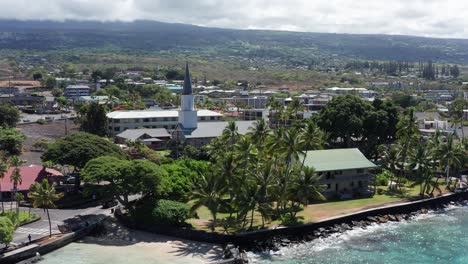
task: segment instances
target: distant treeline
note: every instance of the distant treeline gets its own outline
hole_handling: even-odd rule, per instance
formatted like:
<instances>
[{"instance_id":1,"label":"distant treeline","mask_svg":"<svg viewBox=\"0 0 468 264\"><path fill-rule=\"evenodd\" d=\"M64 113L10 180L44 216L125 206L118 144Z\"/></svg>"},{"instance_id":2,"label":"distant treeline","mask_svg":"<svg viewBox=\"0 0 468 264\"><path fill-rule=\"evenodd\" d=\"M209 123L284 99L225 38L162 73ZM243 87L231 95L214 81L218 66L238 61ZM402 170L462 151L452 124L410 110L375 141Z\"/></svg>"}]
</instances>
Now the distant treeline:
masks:
<instances>
[{"instance_id":1,"label":"distant treeline","mask_svg":"<svg viewBox=\"0 0 468 264\"><path fill-rule=\"evenodd\" d=\"M403 73L407 74L411 72L416 73L420 77L422 77L428 80L434 80L438 77L445 76L449 76L457 78L460 74L460 68L456 65L445 64L439 65L436 64L431 61L424 63L422 62L416 63L401 61L386 61L382 62L374 61L370 61L354 60L346 63L345 69L362 71L360 70L378 71L393 76L397 76Z\"/></svg>"}]
</instances>

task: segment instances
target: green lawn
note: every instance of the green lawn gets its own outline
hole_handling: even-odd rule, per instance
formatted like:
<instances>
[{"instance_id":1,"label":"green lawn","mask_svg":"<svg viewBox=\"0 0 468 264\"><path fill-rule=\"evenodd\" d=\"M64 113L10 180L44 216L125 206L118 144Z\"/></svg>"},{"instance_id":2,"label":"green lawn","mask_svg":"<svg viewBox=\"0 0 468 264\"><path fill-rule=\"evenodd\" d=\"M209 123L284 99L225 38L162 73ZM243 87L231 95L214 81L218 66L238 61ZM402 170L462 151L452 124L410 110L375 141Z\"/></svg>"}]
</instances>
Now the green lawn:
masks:
<instances>
[{"instance_id":1,"label":"green lawn","mask_svg":"<svg viewBox=\"0 0 468 264\"><path fill-rule=\"evenodd\" d=\"M19 212L18 221L18 226L22 226L21 225L37 219L41 217L40 216L34 213L30 213L25 211L21 211ZM0 211L0 217L3 216L7 216L10 218L14 217L15 214L16 216L16 211L7 210L3 215Z\"/></svg>"},{"instance_id":2,"label":"green lawn","mask_svg":"<svg viewBox=\"0 0 468 264\"><path fill-rule=\"evenodd\" d=\"M381 195L377 194L370 198L355 199L338 201L328 201L323 203L311 204L304 208L304 210L298 213L298 216L303 218L302 220L304 223L323 220L329 218L352 213L367 209L373 208L390 204L404 202L419 198L419 186L410 187L411 183L408 183L400 194L388 194L388 187L377 187L384 190L384 194ZM200 207L197 211L198 219L190 219L188 222L192 224L195 228L208 231L210 230L209 225L212 218L211 214L206 207ZM254 226L258 228L261 224L261 216L256 212L254 216ZM229 215L221 213L217 215L218 220L222 220ZM279 221L267 223L267 226L279 225ZM223 227L219 227L215 230L222 233ZM441 186L443 186L445 182L441 181ZM435 196L440 193L435 192ZM445 189L443 192L447 192Z\"/></svg>"}]
</instances>

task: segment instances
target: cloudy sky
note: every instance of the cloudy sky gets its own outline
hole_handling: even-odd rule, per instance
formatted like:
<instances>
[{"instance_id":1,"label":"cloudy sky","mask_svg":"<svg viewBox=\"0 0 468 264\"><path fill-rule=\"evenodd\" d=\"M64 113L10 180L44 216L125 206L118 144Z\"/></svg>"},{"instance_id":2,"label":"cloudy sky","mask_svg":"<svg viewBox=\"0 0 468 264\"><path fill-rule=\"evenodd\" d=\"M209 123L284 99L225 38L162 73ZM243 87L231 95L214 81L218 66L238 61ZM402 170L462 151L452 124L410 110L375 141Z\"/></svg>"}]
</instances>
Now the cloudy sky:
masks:
<instances>
[{"instance_id":1,"label":"cloudy sky","mask_svg":"<svg viewBox=\"0 0 468 264\"><path fill-rule=\"evenodd\" d=\"M204 26L246 29L274 29L299 31L347 33L373 33L418 35L423 36L468 38L468 1L464 0L0 0L0 18L28 20L37 19L63 20L67 19L113 21L117 20L130 21L141 19L194 24Z\"/></svg>"}]
</instances>

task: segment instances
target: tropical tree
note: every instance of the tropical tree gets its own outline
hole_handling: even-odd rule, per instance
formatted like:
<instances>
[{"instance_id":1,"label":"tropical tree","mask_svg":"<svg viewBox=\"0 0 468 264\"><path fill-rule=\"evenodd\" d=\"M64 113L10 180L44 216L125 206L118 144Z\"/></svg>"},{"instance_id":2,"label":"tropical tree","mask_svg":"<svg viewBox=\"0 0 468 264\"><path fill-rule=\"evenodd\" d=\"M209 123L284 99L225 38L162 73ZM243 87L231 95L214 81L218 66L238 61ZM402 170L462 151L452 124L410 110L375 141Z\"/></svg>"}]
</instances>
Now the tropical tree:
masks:
<instances>
[{"instance_id":1,"label":"tropical tree","mask_svg":"<svg viewBox=\"0 0 468 264\"><path fill-rule=\"evenodd\" d=\"M434 168L433 153L431 149L422 144L418 144L415 148L410 151L409 156L407 168L414 173L415 177L414 181L420 185L420 196L424 196L425 193L429 193L429 183L434 173Z\"/></svg>"},{"instance_id":2,"label":"tropical tree","mask_svg":"<svg viewBox=\"0 0 468 264\"><path fill-rule=\"evenodd\" d=\"M402 167L399 172L398 176L397 187L399 184L402 176L404 176L405 170L403 169L407 164L408 155L410 150L414 145L418 144L418 136L420 132L418 128L418 123L417 119L414 114L414 109L410 108L405 116L401 117L397 125L397 130L396 134L398 141L401 146L400 160L400 164L402 164Z\"/></svg>"},{"instance_id":3,"label":"tropical tree","mask_svg":"<svg viewBox=\"0 0 468 264\"><path fill-rule=\"evenodd\" d=\"M21 160L18 156L12 156L10 160L10 166L14 168L10 177L10 180L13 184L13 192L12 197L15 197L15 195L17 191L18 184L21 185L22 183L22 177L20 167L24 162L25 161ZM13 200L14 199L11 199L11 204Z\"/></svg>"},{"instance_id":4,"label":"tropical tree","mask_svg":"<svg viewBox=\"0 0 468 264\"><path fill-rule=\"evenodd\" d=\"M292 174L295 176L290 185L289 190L290 199L293 203L293 207L296 206L296 203L302 205L307 206L311 200L326 200L326 198L320 193L325 190L325 186L321 185L319 181L321 177L315 173L315 169L308 167L303 167L299 173ZM294 217L298 210L291 210L290 215Z\"/></svg>"},{"instance_id":5,"label":"tropical tree","mask_svg":"<svg viewBox=\"0 0 468 264\"><path fill-rule=\"evenodd\" d=\"M9 164L8 162L4 162L1 158L0 161L0 198L2 205L2 213L4 213L4 203L2 193L1 184L9 168Z\"/></svg>"},{"instance_id":6,"label":"tropical tree","mask_svg":"<svg viewBox=\"0 0 468 264\"><path fill-rule=\"evenodd\" d=\"M394 188L393 180L393 176L396 175L399 170L403 169L403 167L401 163L400 164L401 157L400 159L401 150L400 146L396 144L395 144L388 146L389 147L383 145L379 146L379 152L381 156L382 160L385 165L385 166L391 173L390 183L390 188Z\"/></svg>"},{"instance_id":7,"label":"tropical tree","mask_svg":"<svg viewBox=\"0 0 468 264\"><path fill-rule=\"evenodd\" d=\"M19 217L19 208L21 201L22 201L24 200L24 196L21 192L17 192L15 195L15 200L17 204L16 213Z\"/></svg>"},{"instance_id":8,"label":"tropical tree","mask_svg":"<svg viewBox=\"0 0 468 264\"><path fill-rule=\"evenodd\" d=\"M304 166L304 163L306 158L305 151L321 149L324 143L324 134L310 118L306 123L304 127L300 130L299 137L299 147L304 154L301 166L301 170Z\"/></svg>"},{"instance_id":9,"label":"tropical tree","mask_svg":"<svg viewBox=\"0 0 468 264\"><path fill-rule=\"evenodd\" d=\"M63 197L63 193L56 193L56 190L53 184L52 186L46 178L40 183L35 183L31 185L30 190L28 194L28 197L33 200L33 206L36 208L43 208L46 212L48 218L49 226L49 237L51 237L52 233L51 218L50 220L49 208L55 208L55 202Z\"/></svg>"},{"instance_id":10,"label":"tropical tree","mask_svg":"<svg viewBox=\"0 0 468 264\"><path fill-rule=\"evenodd\" d=\"M456 171L461 168L466 157L466 153L464 152L463 147L461 143L459 144L455 143L453 134L447 138L447 142L445 144L441 144L438 150L437 150L441 165L445 168L447 184L449 187L450 183L449 179L450 177L450 173Z\"/></svg>"},{"instance_id":11,"label":"tropical tree","mask_svg":"<svg viewBox=\"0 0 468 264\"><path fill-rule=\"evenodd\" d=\"M214 231L216 227L217 221L217 215L223 202L223 198L226 193L227 188L223 179L223 178L216 174L212 173L208 173L207 175L200 175L199 180L195 184L195 190L192 197L194 201L194 203L191 210L194 211L202 206L206 206L211 213L213 222L211 226L211 230Z\"/></svg>"},{"instance_id":12,"label":"tropical tree","mask_svg":"<svg viewBox=\"0 0 468 264\"><path fill-rule=\"evenodd\" d=\"M12 222L8 217L0 217L0 242L6 245L4 246L7 247L9 243L13 240L14 230L15 232L15 226Z\"/></svg>"}]
</instances>

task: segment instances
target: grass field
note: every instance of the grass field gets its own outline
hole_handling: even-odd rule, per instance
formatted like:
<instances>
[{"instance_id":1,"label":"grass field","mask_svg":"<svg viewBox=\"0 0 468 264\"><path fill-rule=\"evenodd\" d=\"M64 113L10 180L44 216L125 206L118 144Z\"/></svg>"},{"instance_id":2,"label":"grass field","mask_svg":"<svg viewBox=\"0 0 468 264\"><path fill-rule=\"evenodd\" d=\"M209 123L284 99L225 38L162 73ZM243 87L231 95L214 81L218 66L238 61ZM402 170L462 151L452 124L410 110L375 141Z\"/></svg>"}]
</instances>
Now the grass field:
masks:
<instances>
[{"instance_id":1,"label":"grass field","mask_svg":"<svg viewBox=\"0 0 468 264\"><path fill-rule=\"evenodd\" d=\"M335 201L329 201L321 203L311 204L304 208L304 210L298 213L298 216L302 218L302 222L305 223L318 221L333 217L352 213L368 209L387 205L405 202L416 199L419 199L419 186L415 187L409 187L410 183L405 187L404 187L402 192L398 194L388 194L388 187L377 187L385 190L384 194L377 194L370 198L355 199ZM195 228L203 230L209 231L212 217L210 212L206 207L202 207L197 210L198 219L190 219L189 221ZM258 229L261 225L261 218L257 211L254 215L254 227ZM277 226L281 223L278 221L274 221L267 223L266 227L272 227ZM217 215L218 220L222 220L229 215L221 213ZM215 230L219 232L224 232L223 227L219 227ZM435 191L435 195L442 194ZM443 186L444 182L440 182L441 186ZM441 192L444 193L448 191L444 190Z\"/></svg>"}]
</instances>

